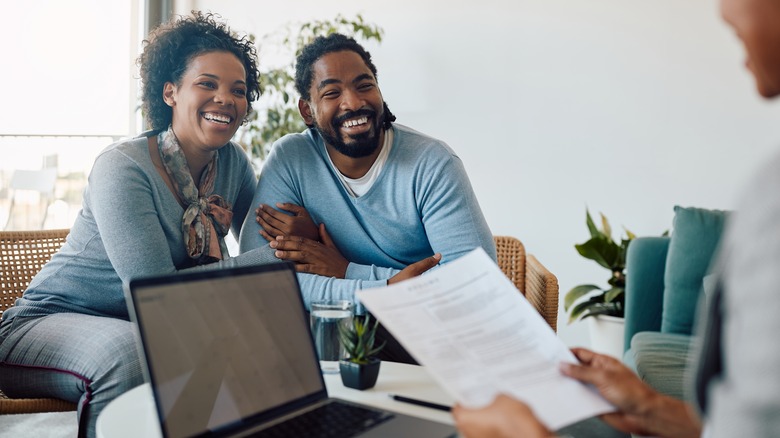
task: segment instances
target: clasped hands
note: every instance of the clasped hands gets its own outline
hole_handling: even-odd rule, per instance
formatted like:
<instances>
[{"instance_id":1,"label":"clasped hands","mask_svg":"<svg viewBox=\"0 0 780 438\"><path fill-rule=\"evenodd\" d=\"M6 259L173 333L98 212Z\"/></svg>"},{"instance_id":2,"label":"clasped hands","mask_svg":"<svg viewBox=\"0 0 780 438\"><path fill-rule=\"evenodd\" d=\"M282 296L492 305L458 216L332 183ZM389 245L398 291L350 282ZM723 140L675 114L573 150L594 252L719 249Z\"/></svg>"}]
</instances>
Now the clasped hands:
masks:
<instances>
[{"instance_id":1,"label":"clasped hands","mask_svg":"<svg viewBox=\"0 0 780 438\"><path fill-rule=\"evenodd\" d=\"M269 242L269 246L275 250L275 256L280 259L295 262L296 271L330 277L345 278L350 261L343 256L327 231L324 223L317 225L305 208L291 203L276 203L278 210L262 203L255 211L257 223L261 226L260 234ZM389 285L421 274L437 265L442 257L439 253L409 265L387 281Z\"/></svg>"}]
</instances>

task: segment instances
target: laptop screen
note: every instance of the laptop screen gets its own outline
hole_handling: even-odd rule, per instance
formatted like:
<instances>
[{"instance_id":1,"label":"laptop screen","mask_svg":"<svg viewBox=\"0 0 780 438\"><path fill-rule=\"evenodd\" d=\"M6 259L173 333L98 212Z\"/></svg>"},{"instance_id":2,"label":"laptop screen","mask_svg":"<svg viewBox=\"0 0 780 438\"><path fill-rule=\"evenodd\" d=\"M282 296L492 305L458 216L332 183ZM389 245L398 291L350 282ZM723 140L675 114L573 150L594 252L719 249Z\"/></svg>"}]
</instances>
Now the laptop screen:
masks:
<instances>
[{"instance_id":1,"label":"laptop screen","mask_svg":"<svg viewBox=\"0 0 780 438\"><path fill-rule=\"evenodd\" d=\"M260 266L208 271L192 274L137 280L130 283L131 309L138 324L148 371L164 435L171 437L206 435L241 425L248 419L262 417L280 406L316 395L327 396L312 343L295 273L290 264L273 264Z\"/></svg>"}]
</instances>

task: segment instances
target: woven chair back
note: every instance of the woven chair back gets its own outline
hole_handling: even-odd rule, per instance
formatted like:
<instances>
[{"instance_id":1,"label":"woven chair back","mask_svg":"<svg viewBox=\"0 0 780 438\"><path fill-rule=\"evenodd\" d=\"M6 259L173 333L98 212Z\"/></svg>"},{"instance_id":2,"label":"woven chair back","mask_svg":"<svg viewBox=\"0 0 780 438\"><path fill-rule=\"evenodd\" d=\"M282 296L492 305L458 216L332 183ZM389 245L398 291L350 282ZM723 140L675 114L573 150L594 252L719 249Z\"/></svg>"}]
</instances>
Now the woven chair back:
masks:
<instances>
[{"instance_id":1,"label":"woven chair back","mask_svg":"<svg viewBox=\"0 0 780 438\"><path fill-rule=\"evenodd\" d=\"M526 255L524 246L519 239L509 236L494 236L497 254L497 264L502 271L524 295L529 302L534 306L552 328L557 331L558 297L558 279L532 255Z\"/></svg>"},{"instance_id":2,"label":"woven chair back","mask_svg":"<svg viewBox=\"0 0 780 438\"><path fill-rule=\"evenodd\" d=\"M21 297L32 279L60 248L64 243L69 230L64 228L57 230L11 231L0 231L0 318L4 311L14 305L17 298Z\"/></svg>"},{"instance_id":3,"label":"woven chair back","mask_svg":"<svg viewBox=\"0 0 780 438\"><path fill-rule=\"evenodd\" d=\"M64 243L69 230L64 228L57 230L11 231L0 231L0 318L4 311L14 305L17 298L21 297L32 279L60 248ZM50 398L24 399L9 399L0 391L0 415L11 414L69 411L77 410L75 404L62 400Z\"/></svg>"}]
</instances>

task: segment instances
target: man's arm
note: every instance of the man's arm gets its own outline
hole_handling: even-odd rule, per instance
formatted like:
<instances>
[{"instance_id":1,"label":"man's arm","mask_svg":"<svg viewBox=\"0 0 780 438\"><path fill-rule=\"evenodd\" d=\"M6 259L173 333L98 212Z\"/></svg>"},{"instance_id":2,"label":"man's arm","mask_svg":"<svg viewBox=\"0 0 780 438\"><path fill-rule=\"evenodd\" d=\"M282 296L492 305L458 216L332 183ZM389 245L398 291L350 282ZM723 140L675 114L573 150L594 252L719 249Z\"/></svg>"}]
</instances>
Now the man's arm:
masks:
<instances>
[{"instance_id":1,"label":"man's arm","mask_svg":"<svg viewBox=\"0 0 780 438\"><path fill-rule=\"evenodd\" d=\"M417 210L414 214L418 216L422 222L427 240L433 252L441 254L443 264L454 260L481 246L495 262L496 253L494 240L474 193L462 162L448 147L433 145L425 155L417 162L411 175ZM355 278L376 279L389 278L397 274L399 270L373 265L350 264L345 278Z\"/></svg>"},{"instance_id":2,"label":"man's arm","mask_svg":"<svg viewBox=\"0 0 780 438\"><path fill-rule=\"evenodd\" d=\"M365 309L355 297L355 291L375 287L380 287L420 275L438 264L441 258L440 253L411 264L387 280L368 281L364 280L346 280L312 274L298 273L298 278L301 285L302 293L307 310L310 306L310 303L315 301L330 300L349 300L356 304L355 313L364 315Z\"/></svg>"},{"instance_id":3,"label":"man's arm","mask_svg":"<svg viewBox=\"0 0 780 438\"><path fill-rule=\"evenodd\" d=\"M383 272L384 279L377 276L369 276L363 279L340 279L305 273L297 273L305 304L308 309L311 302L321 300L348 300L356 303L356 311L359 315L364 312L362 305L356 301L355 291L361 289L386 286L387 279L401 271L396 270L390 275L386 275L390 272ZM259 179L254 194L252 205L257 206L263 203L278 202L286 202L298 205L305 206L290 172L277 156L276 146L270 154ZM264 247L270 249L266 240L260 233L260 227L256 221L256 215L254 209L250 209L245 218L239 238L240 253L245 253Z\"/></svg>"},{"instance_id":4,"label":"man's arm","mask_svg":"<svg viewBox=\"0 0 780 438\"><path fill-rule=\"evenodd\" d=\"M496 261L496 252L494 240L480 207L462 162L458 157L451 153L445 159L432 165L430 169L420 167L422 174L416 175L417 183L420 187L418 194L418 200L421 216L429 242L434 252L441 252L443 263L450 262L478 247L482 247L492 259Z\"/></svg>"},{"instance_id":5,"label":"man's arm","mask_svg":"<svg viewBox=\"0 0 780 438\"><path fill-rule=\"evenodd\" d=\"M258 208L262 203L267 209L279 203L295 206L293 211L295 215L306 220L312 220L308 214L296 213L298 207L305 210L306 203L301 194L302 190L300 184L313 183L317 182L297 180L294 170L290 167L296 164L297 158L296 154L305 153L316 154L315 150L296 145L299 149L292 152L282 153L277 145L281 145L281 140L273 148L265 164L256 187L252 204ZM385 285L387 280L402 270L386 267L360 265L350 262L345 273L344 279L367 281L374 286ZM264 236L255 210L251 210L245 218L239 238L239 245L241 253L269 244L266 238L273 235ZM335 296L356 291L355 284L349 283L342 284L327 282L323 284L316 282L318 287L336 288ZM277 219L288 214L278 211L274 215ZM285 226L280 226L276 230L281 230ZM273 223L279 225L277 221Z\"/></svg>"},{"instance_id":6,"label":"man's arm","mask_svg":"<svg viewBox=\"0 0 780 438\"><path fill-rule=\"evenodd\" d=\"M406 218L417 218L423 225L417 230L418 238L426 239L433 253L440 253L444 262L453 260L480 246L495 260L495 247L492 235L487 225L460 159L447 147L438 143L431 145L425 145L426 153L412 159L404 160L402 166L412 166L401 170L404 180L410 182L411 187L382 187L392 196L393 190L412 190L415 204L406 203L404 209L399 214ZM301 176L296 173L301 160L310 160L300 152L316 154L316 150L308 150L300 144L295 144L299 149L276 147L267 161L256 190L254 204L268 204L282 202L305 207L306 203L302 196L304 184L317 184L311 180L301 181ZM386 280L399 273L400 269L370 264L364 265L350 262L343 278L369 281ZM247 216L241 235L241 250L245 251L265 243L258 224L263 222L263 218L258 219L251 214ZM279 250L297 250L281 241ZM403 240L392 244L404 245ZM424 258L426 254L419 254L417 258ZM411 244L419 246L419 240ZM309 164L317 167L319 162ZM278 212L277 218L285 213Z\"/></svg>"}]
</instances>

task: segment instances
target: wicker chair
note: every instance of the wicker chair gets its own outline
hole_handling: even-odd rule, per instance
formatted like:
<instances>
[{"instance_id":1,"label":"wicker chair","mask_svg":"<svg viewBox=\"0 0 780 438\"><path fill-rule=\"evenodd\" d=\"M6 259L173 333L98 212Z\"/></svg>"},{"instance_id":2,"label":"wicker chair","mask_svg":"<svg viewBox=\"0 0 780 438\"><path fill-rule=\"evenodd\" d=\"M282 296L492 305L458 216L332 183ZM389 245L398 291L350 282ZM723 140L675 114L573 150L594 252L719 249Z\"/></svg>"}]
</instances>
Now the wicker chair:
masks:
<instances>
[{"instance_id":1,"label":"wicker chair","mask_svg":"<svg viewBox=\"0 0 780 438\"><path fill-rule=\"evenodd\" d=\"M544 318L554 331L557 331L558 305L558 279L532 255L526 255L524 247L520 240L509 236L493 236L496 245L498 266L524 295Z\"/></svg>"},{"instance_id":2,"label":"wicker chair","mask_svg":"<svg viewBox=\"0 0 780 438\"><path fill-rule=\"evenodd\" d=\"M22 296L32 278L64 243L69 230L64 228L59 230L21 231L0 231L0 318L4 311L14 305L15 300ZM76 409L76 404L57 399L9 399L0 391L0 415L7 414L72 411Z\"/></svg>"}]
</instances>

